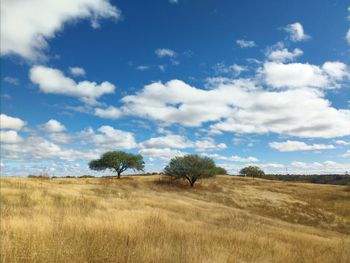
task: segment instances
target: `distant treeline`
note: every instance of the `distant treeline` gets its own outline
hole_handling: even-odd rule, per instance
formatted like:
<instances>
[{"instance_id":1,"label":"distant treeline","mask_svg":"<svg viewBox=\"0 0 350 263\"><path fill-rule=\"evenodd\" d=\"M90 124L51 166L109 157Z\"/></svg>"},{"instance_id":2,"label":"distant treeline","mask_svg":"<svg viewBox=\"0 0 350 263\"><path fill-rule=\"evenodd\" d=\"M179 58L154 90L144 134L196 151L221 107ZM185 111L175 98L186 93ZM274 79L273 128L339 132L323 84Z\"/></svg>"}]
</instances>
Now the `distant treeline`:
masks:
<instances>
[{"instance_id":1,"label":"distant treeline","mask_svg":"<svg viewBox=\"0 0 350 263\"><path fill-rule=\"evenodd\" d=\"M265 174L265 175L258 177L260 178L272 180L290 181L299 182L311 183L324 184L345 185L346 185L350 184L350 175L346 174L340 175L342 174L326 174L318 175L320 174L310 175L300 175L272 174Z\"/></svg>"}]
</instances>

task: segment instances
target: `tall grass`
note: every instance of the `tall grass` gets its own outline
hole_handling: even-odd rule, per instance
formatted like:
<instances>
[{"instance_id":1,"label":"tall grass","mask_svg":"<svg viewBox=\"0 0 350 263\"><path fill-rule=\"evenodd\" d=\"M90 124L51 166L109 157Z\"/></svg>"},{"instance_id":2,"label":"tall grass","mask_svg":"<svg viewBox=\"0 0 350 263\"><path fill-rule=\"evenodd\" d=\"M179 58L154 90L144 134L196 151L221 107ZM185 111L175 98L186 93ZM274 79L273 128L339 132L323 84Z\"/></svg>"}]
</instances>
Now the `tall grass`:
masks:
<instances>
[{"instance_id":1,"label":"tall grass","mask_svg":"<svg viewBox=\"0 0 350 263\"><path fill-rule=\"evenodd\" d=\"M225 176L204 180L190 190L186 184L162 179L158 176L124 178L120 180L100 179L58 179L50 180L1 178L1 262L198 262L350 262L350 214L349 207L350 193L346 187L288 183L246 178L232 178Z\"/></svg>"}]
</instances>

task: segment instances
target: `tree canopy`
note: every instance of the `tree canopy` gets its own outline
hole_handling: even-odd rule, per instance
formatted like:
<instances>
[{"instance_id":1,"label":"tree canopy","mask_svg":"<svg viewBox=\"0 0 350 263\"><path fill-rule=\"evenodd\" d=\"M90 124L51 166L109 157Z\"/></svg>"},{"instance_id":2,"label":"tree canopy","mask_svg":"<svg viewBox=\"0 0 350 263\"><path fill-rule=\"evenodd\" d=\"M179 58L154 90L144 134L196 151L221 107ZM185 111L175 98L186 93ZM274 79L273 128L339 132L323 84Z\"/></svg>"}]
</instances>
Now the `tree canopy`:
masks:
<instances>
[{"instance_id":1,"label":"tree canopy","mask_svg":"<svg viewBox=\"0 0 350 263\"><path fill-rule=\"evenodd\" d=\"M240 170L240 174L242 175L256 177L260 177L264 175L265 175L264 171L259 168L260 167L254 166L248 166L246 167L245 167Z\"/></svg>"},{"instance_id":2,"label":"tree canopy","mask_svg":"<svg viewBox=\"0 0 350 263\"><path fill-rule=\"evenodd\" d=\"M173 158L170 162L164 169L164 173L169 176L176 178L186 179L189 183L192 188L196 181L201 178L210 177L215 175L215 169L216 167L214 161L210 158L206 157L202 157L198 155L186 155L182 157L177 157Z\"/></svg>"},{"instance_id":3,"label":"tree canopy","mask_svg":"<svg viewBox=\"0 0 350 263\"><path fill-rule=\"evenodd\" d=\"M103 154L100 159L92 160L89 164L89 168L93 170L103 170L110 169L116 172L119 180L121 174L128 169L132 169L136 171L142 171L144 168L144 164L143 157L137 153L137 155L120 151L111 151Z\"/></svg>"}]
</instances>

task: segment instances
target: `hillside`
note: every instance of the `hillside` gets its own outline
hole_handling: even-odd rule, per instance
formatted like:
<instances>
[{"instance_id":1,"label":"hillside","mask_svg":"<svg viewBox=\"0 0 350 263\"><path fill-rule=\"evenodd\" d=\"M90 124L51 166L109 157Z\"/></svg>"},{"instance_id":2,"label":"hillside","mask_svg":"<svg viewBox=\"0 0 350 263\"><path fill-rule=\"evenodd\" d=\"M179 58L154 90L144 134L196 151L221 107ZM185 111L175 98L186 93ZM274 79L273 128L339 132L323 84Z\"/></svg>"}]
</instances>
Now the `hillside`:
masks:
<instances>
[{"instance_id":1,"label":"hillside","mask_svg":"<svg viewBox=\"0 0 350 263\"><path fill-rule=\"evenodd\" d=\"M48 180L9 178L1 178L1 262L198 262L350 262L350 186L323 185L285 182L249 178L222 176L201 181L191 190L186 183L173 182L159 176L134 176L123 178L119 180L102 178L86 179L52 179Z\"/></svg>"}]
</instances>

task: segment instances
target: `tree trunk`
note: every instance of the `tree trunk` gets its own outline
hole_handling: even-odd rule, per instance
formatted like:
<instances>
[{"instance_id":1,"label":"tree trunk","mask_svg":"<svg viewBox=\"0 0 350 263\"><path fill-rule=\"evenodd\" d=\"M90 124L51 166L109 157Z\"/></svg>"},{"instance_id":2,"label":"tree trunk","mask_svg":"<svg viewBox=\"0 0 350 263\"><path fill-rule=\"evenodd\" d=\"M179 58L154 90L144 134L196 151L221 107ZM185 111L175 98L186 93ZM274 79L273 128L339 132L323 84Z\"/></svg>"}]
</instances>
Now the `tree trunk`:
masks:
<instances>
[{"instance_id":1,"label":"tree trunk","mask_svg":"<svg viewBox=\"0 0 350 263\"><path fill-rule=\"evenodd\" d=\"M190 186L192 189L194 185L194 181L190 181Z\"/></svg>"},{"instance_id":2,"label":"tree trunk","mask_svg":"<svg viewBox=\"0 0 350 263\"><path fill-rule=\"evenodd\" d=\"M120 179L120 174L122 173L118 172L117 175L117 179Z\"/></svg>"}]
</instances>

